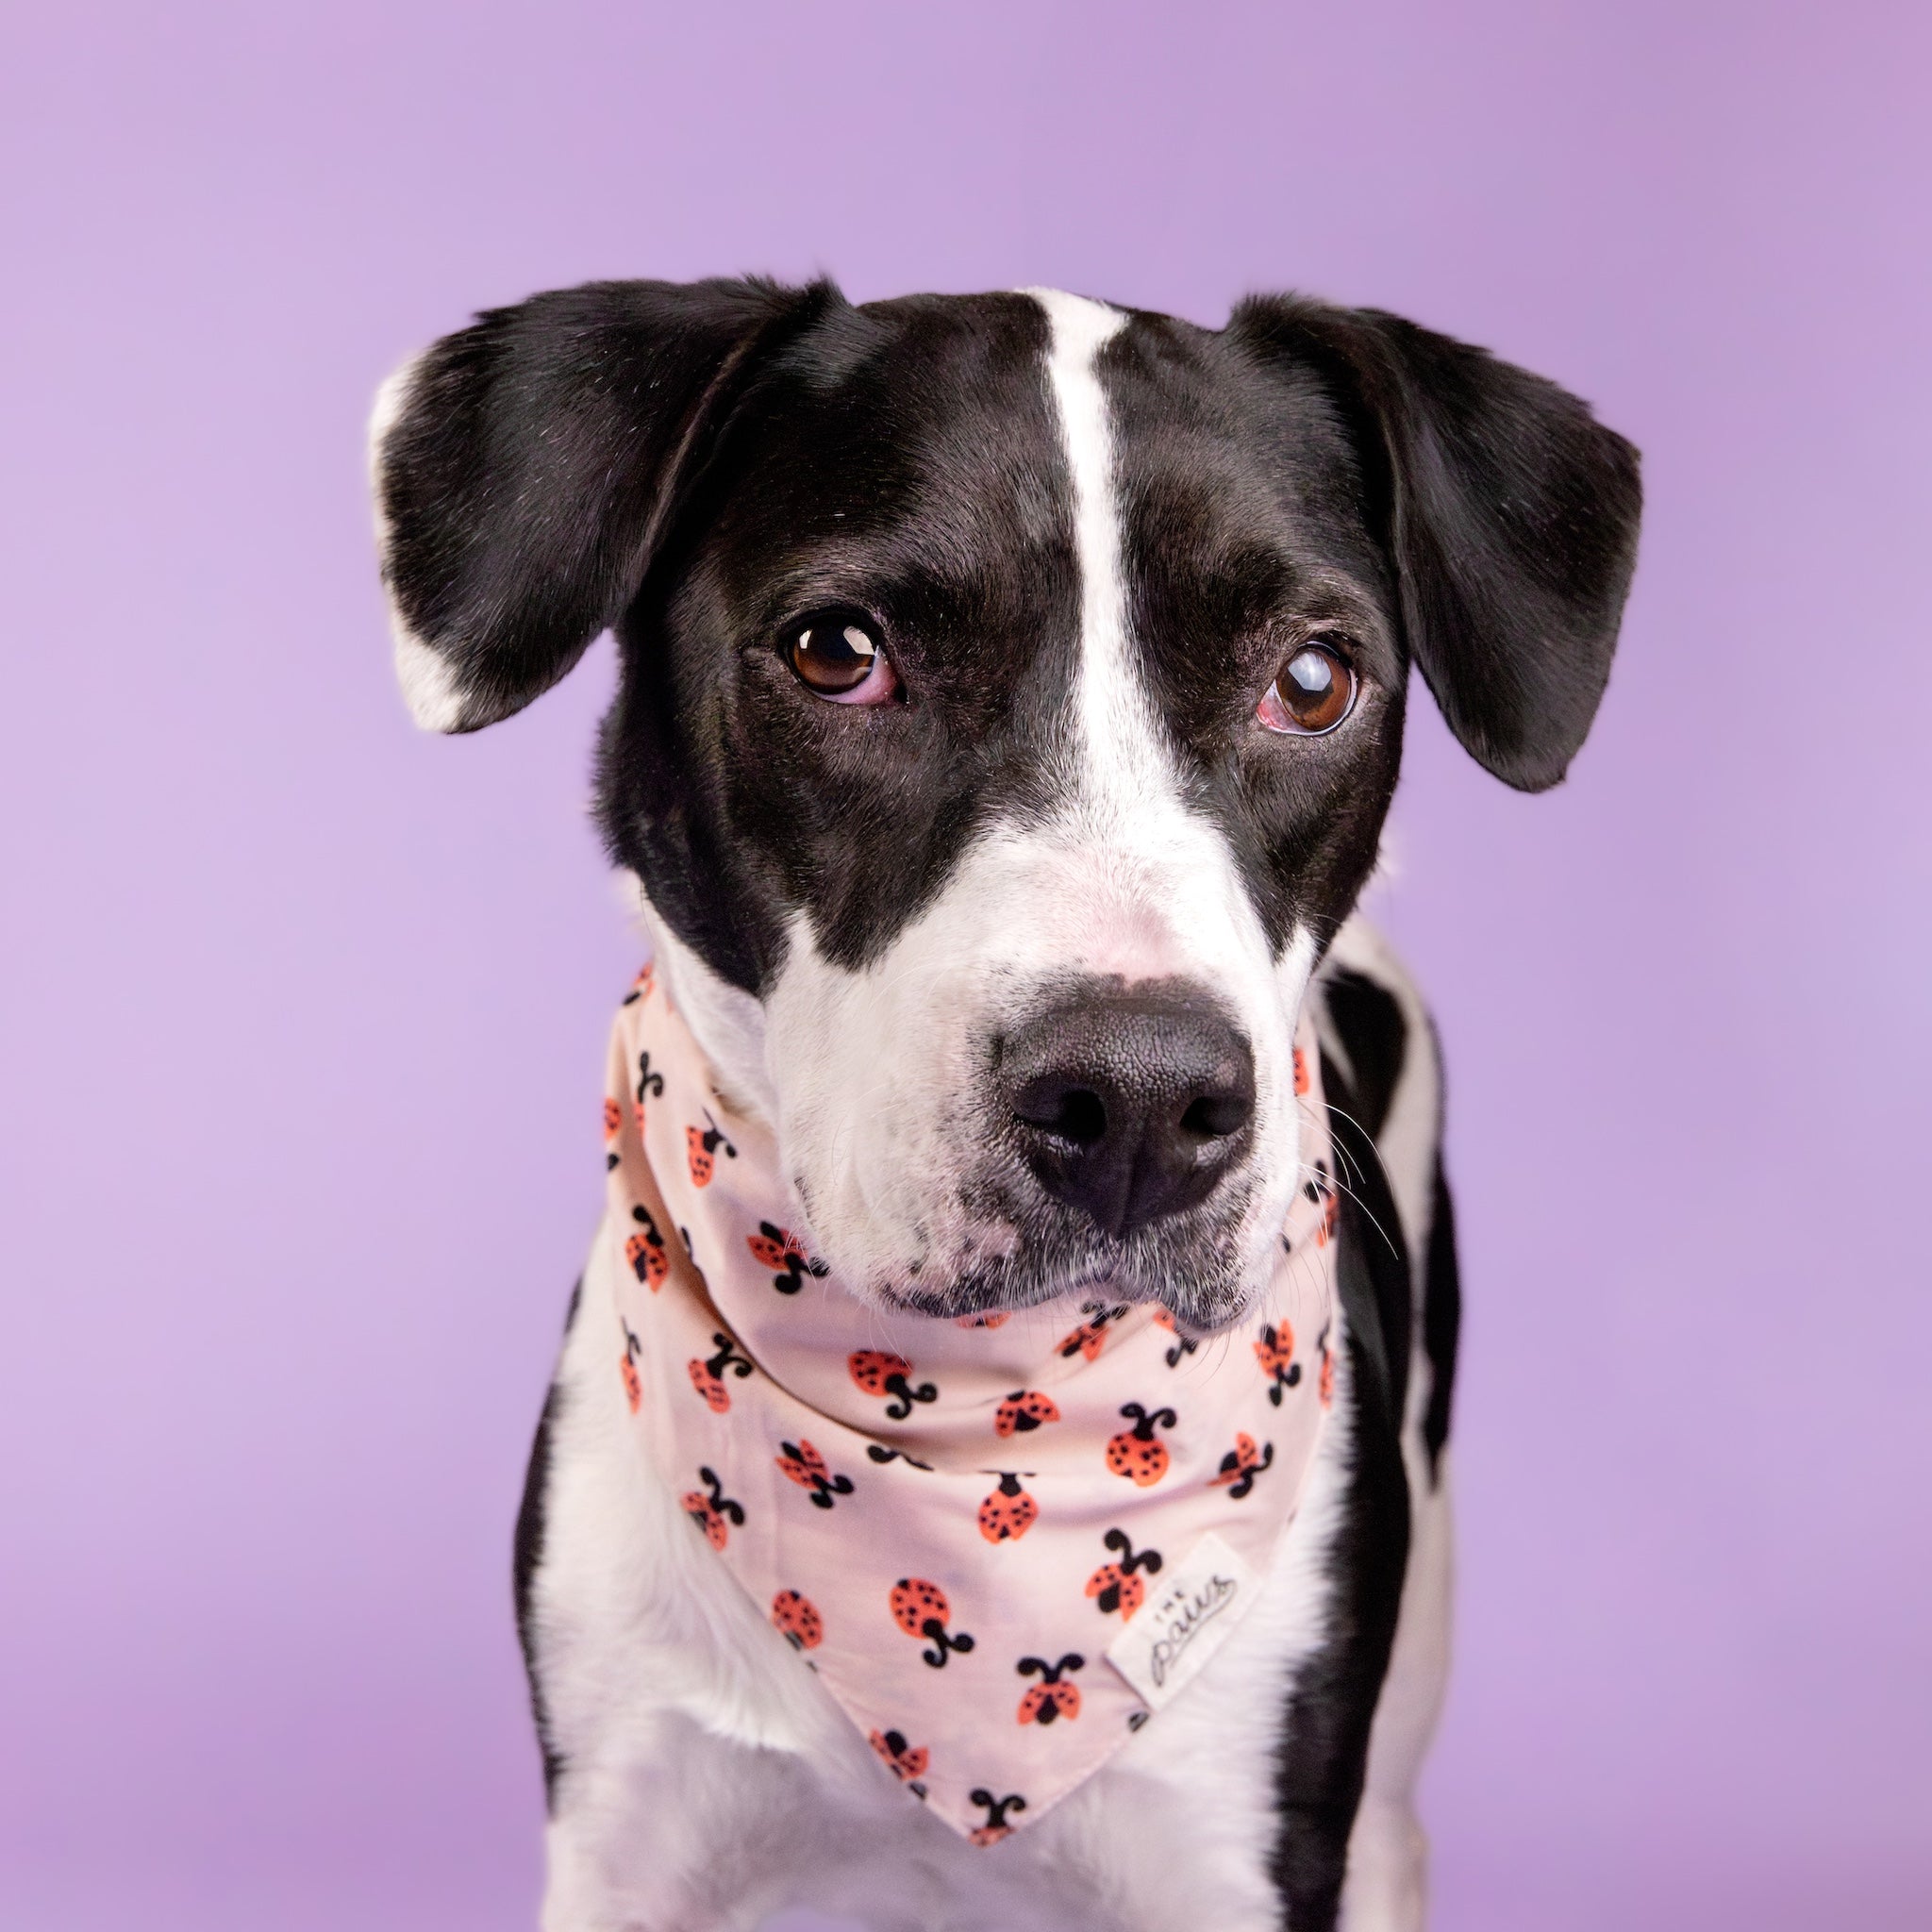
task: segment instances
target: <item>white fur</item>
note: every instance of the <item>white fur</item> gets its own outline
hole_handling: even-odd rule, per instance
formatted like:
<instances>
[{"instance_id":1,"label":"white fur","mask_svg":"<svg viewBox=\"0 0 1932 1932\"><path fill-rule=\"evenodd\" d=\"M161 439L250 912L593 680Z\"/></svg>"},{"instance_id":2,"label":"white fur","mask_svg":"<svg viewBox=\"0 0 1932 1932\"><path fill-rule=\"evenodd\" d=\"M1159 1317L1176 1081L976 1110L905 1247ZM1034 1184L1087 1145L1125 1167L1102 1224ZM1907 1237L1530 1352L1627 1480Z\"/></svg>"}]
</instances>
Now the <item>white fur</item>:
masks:
<instances>
[{"instance_id":1,"label":"white fur","mask_svg":"<svg viewBox=\"0 0 1932 1932\"><path fill-rule=\"evenodd\" d=\"M391 593L388 602L396 675L406 702L415 722L424 729L442 733L457 731L463 725L466 706L456 678L443 656L410 629ZM375 514L376 547L384 583L388 587L391 526L384 506L381 474L386 439L407 407L418 362L418 358L392 374L378 389L368 427L368 453Z\"/></svg>"}]
</instances>

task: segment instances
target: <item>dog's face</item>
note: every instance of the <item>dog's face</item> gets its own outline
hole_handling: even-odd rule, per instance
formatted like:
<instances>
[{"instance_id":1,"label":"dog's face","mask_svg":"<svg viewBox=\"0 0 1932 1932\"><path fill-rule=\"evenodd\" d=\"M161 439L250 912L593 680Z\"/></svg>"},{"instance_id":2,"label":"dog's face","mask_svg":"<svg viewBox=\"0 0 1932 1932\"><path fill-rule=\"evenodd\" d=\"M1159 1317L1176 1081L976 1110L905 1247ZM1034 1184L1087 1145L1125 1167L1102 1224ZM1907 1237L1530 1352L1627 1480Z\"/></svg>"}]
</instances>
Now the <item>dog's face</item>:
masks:
<instances>
[{"instance_id":1,"label":"dog's face","mask_svg":"<svg viewBox=\"0 0 1932 1932\"><path fill-rule=\"evenodd\" d=\"M599 285L502 310L432 348L386 390L375 432L379 519L405 686L425 724L469 730L520 708L614 625L625 672L600 752L600 808L612 856L639 878L663 972L728 1091L768 1116L820 1250L859 1293L944 1315L1030 1304L1093 1283L1117 1299L1159 1299L1194 1329L1236 1319L1266 1280L1298 1172L1293 1026L1307 979L1370 869L1397 772L1407 665L1419 659L1457 735L1500 776L1532 790L1561 776L1601 694L1635 545L1635 454L1560 390L1394 319L1290 300L1247 303L1224 332L1049 292L846 306L828 287Z\"/></svg>"}]
</instances>

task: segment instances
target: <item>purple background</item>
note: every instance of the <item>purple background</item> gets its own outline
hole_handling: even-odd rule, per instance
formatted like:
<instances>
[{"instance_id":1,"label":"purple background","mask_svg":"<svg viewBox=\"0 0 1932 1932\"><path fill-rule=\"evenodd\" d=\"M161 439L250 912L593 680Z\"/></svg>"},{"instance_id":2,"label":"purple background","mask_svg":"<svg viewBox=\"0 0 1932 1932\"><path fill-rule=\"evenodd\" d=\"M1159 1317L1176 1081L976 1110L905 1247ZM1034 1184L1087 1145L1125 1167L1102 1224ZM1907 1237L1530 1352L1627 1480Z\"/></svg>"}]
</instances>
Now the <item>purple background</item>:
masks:
<instances>
[{"instance_id":1,"label":"purple background","mask_svg":"<svg viewBox=\"0 0 1932 1932\"><path fill-rule=\"evenodd\" d=\"M591 1121L609 1008L635 960L584 819L590 731L611 675L605 652L520 720L462 742L415 735L391 685L362 481L361 422L379 376L475 307L592 275L831 269L853 295L1050 282L1214 321L1249 287L1292 285L1407 311L1564 379L1646 449L1650 521L1622 656L1596 735L1563 791L1528 801L1485 780L1420 708L1384 911L1423 970L1446 1032L1471 1311L1460 1416L1461 1659L1426 1790L1443 1928L1922 1926L1932 1921L1932 1627L1926 1524L1928 925L1927 15L1907 5L1021 6L374 6L10 8L0 49L0 401L5 890L5 1347L0 1358L0 1917L26 1927L513 1928L532 1922L541 1801L508 1609L508 1534L527 1439L600 1188Z\"/></svg>"}]
</instances>

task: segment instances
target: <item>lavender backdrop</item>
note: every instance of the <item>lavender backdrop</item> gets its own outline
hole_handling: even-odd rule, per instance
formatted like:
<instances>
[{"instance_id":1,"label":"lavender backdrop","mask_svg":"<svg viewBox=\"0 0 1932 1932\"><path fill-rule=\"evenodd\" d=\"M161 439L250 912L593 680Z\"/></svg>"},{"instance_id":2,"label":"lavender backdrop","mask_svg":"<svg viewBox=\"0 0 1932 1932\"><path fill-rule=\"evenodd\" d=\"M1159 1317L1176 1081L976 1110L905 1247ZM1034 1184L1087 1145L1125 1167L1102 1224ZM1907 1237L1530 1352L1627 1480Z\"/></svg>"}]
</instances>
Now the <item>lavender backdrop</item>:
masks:
<instances>
[{"instance_id":1,"label":"lavender backdrop","mask_svg":"<svg viewBox=\"0 0 1932 1932\"><path fill-rule=\"evenodd\" d=\"M0 1919L26 1928L517 1928L532 1922L541 1806L508 1609L508 1526L563 1302L600 1195L590 1125L609 1006L634 960L584 821L588 739L610 675L602 654L527 715L475 741L418 738L390 687L361 476L360 424L379 375L473 308L590 275L832 269L854 296L1049 281L1213 321L1248 287L1293 285L1406 310L1562 377L1645 447L1651 517L1622 658L1595 738L1562 792L1525 801L1483 779L1426 715L1414 729L1388 916L1426 974L1446 1033L1472 1311L1458 1437L1464 1551L1459 1671L1427 1790L1443 1928L1921 1926L1932 1920L1932 1562L1926 1547L1928 922L1927 15L1903 5L1047 6L334 6L10 8L0 36L3 741L5 1345L0 1354Z\"/></svg>"}]
</instances>

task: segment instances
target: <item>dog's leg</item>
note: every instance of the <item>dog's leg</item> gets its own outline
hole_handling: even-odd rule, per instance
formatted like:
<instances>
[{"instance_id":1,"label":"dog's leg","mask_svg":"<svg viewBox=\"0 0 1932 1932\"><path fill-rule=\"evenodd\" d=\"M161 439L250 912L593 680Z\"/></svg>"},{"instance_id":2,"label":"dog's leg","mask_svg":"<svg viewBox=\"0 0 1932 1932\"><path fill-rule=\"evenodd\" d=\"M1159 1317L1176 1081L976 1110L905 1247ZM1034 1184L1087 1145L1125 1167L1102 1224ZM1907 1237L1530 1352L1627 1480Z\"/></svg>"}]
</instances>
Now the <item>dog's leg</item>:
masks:
<instances>
[{"instance_id":1,"label":"dog's leg","mask_svg":"<svg viewBox=\"0 0 1932 1932\"><path fill-rule=\"evenodd\" d=\"M1427 1842L1412 1803L1415 1785L1440 1710L1448 1670L1452 1571L1451 1508L1446 1461L1439 1465L1437 1483L1414 1485L1410 1556L1397 1634L1374 1722L1360 1808L1350 1840L1341 1921L1343 1932L1421 1932L1425 1919Z\"/></svg>"}]
</instances>

